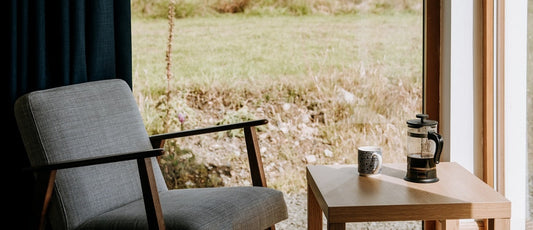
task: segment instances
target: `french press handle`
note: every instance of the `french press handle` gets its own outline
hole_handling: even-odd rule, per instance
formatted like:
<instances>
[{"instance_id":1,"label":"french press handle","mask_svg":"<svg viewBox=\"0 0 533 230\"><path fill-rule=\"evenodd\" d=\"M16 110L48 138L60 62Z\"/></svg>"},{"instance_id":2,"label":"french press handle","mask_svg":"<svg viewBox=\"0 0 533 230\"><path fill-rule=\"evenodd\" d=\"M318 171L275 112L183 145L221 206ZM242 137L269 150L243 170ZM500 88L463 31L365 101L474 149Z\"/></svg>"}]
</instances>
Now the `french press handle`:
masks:
<instances>
[{"instance_id":1,"label":"french press handle","mask_svg":"<svg viewBox=\"0 0 533 230\"><path fill-rule=\"evenodd\" d=\"M442 136L435 132L431 131L429 132L428 133L428 137L429 139L434 141L436 145L436 147L434 155L434 160L437 165L440 161L440 156L442 151L443 145L443 141L444 143Z\"/></svg>"}]
</instances>

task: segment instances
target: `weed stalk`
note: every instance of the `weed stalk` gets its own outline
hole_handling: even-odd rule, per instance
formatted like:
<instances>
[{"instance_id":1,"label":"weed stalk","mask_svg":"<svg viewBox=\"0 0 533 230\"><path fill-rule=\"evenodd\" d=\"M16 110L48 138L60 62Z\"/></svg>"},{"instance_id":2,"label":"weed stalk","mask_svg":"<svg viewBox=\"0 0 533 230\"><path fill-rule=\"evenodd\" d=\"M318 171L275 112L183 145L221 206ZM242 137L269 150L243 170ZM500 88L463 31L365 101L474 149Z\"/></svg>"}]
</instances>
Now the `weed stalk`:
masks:
<instances>
[{"instance_id":1,"label":"weed stalk","mask_svg":"<svg viewBox=\"0 0 533 230\"><path fill-rule=\"evenodd\" d=\"M172 69L172 57L171 59L172 49L173 34L174 26L175 0L170 0L168 6L168 21L169 25L168 30L168 39L166 55L166 77L167 85L165 103L166 101L166 109L165 118L163 123L164 127L164 131L165 133L169 131L170 121L170 117L169 119L170 113L170 95L171 97L170 88L170 82L173 76Z\"/></svg>"}]
</instances>

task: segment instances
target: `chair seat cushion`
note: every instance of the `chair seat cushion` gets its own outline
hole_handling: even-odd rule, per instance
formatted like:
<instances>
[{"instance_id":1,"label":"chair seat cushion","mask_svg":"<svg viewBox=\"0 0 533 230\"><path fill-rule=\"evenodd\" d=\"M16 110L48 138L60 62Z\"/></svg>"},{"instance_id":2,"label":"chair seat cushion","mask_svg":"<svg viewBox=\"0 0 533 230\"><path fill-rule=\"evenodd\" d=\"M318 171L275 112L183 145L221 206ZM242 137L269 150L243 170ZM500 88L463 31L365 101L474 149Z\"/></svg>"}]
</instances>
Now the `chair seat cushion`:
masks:
<instances>
[{"instance_id":1,"label":"chair seat cushion","mask_svg":"<svg viewBox=\"0 0 533 230\"><path fill-rule=\"evenodd\" d=\"M223 187L219 188L185 189L176 189L159 193L165 222L167 229L192 229L197 230L202 229L244 229L248 230L265 229L287 218L288 214L282 192L273 189L261 187ZM78 229L148 229L143 200L138 200L129 204L91 219L81 225Z\"/></svg>"}]
</instances>

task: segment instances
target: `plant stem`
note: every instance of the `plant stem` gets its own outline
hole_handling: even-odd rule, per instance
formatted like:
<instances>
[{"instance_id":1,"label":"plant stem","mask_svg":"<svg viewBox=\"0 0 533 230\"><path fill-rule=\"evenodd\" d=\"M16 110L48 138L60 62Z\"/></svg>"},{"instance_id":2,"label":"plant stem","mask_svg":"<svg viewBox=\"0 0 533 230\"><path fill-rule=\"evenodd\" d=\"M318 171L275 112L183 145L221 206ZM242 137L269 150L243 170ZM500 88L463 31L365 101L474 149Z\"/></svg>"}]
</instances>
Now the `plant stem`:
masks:
<instances>
[{"instance_id":1,"label":"plant stem","mask_svg":"<svg viewBox=\"0 0 533 230\"><path fill-rule=\"evenodd\" d=\"M168 21L169 25L168 30L168 39L166 55L166 77L167 83L166 96L165 101L166 99L166 110L164 122L164 132L169 132L170 118L169 120L170 112L170 95L171 97L170 88L170 82L173 76L171 69L172 65L172 57L171 59L172 48L173 34L174 24L175 0L170 0L168 6Z\"/></svg>"}]
</instances>

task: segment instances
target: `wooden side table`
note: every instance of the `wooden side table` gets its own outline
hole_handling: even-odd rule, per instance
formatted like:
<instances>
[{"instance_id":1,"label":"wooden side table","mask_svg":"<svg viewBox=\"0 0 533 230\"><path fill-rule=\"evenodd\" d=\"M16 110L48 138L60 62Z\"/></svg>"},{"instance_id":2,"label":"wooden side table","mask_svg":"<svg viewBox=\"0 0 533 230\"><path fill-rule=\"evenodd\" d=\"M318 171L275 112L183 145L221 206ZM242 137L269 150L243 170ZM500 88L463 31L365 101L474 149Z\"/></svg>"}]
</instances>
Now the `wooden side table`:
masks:
<instances>
[{"instance_id":1,"label":"wooden side table","mask_svg":"<svg viewBox=\"0 0 533 230\"><path fill-rule=\"evenodd\" d=\"M509 229L511 213L511 202L457 163L442 162L436 167L440 182L425 184L408 182L403 179L406 173L406 164L384 164L382 174L364 177L358 175L357 165L308 165L307 170L308 196L308 230L322 229L322 213L326 216L328 229L345 229L345 223L352 222L397 221L422 220L438 224L437 229L452 229L450 220L467 219L488 219L488 229Z\"/></svg>"}]
</instances>

